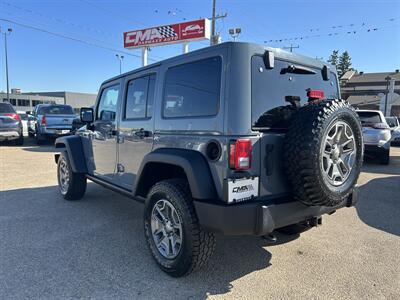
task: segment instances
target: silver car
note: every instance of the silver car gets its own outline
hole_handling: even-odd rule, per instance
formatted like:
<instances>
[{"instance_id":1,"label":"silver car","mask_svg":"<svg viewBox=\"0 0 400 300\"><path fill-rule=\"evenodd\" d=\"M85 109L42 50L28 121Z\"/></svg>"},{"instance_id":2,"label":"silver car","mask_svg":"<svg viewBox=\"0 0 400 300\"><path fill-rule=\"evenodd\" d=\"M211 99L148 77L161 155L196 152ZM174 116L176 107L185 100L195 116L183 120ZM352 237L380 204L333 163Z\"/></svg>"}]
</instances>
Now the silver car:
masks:
<instances>
[{"instance_id":1,"label":"silver car","mask_svg":"<svg viewBox=\"0 0 400 300\"><path fill-rule=\"evenodd\" d=\"M9 103L0 103L0 142L7 141L11 141L18 145L23 145L23 132L21 120L20 116L16 112L13 106Z\"/></svg>"},{"instance_id":2,"label":"silver car","mask_svg":"<svg viewBox=\"0 0 400 300\"><path fill-rule=\"evenodd\" d=\"M391 131L392 138L391 140L392 144L400 144L400 122L398 118L394 116L390 117L386 117L386 120L389 126Z\"/></svg>"},{"instance_id":3,"label":"silver car","mask_svg":"<svg viewBox=\"0 0 400 300\"><path fill-rule=\"evenodd\" d=\"M365 154L378 157L382 165L383 164L389 164L390 152L391 131L382 112L375 110L356 110L360 118L363 129L363 136L364 140Z\"/></svg>"}]
</instances>

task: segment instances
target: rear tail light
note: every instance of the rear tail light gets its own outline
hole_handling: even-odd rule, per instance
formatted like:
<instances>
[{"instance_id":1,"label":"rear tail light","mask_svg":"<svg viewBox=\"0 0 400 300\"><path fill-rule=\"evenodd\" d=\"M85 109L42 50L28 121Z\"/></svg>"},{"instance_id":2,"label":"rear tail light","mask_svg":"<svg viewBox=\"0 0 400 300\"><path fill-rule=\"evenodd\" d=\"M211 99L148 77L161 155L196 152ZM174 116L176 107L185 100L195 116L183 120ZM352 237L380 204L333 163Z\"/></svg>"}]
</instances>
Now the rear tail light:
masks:
<instances>
[{"instance_id":1,"label":"rear tail light","mask_svg":"<svg viewBox=\"0 0 400 300\"><path fill-rule=\"evenodd\" d=\"M317 90L309 89L307 91L307 96L309 99L310 100L318 100L323 99L325 98L324 93L325 92L321 90Z\"/></svg>"},{"instance_id":2,"label":"rear tail light","mask_svg":"<svg viewBox=\"0 0 400 300\"><path fill-rule=\"evenodd\" d=\"M390 128L387 124L383 123L376 123L372 125L373 128L378 129L390 129Z\"/></svg>"},{"instance_id":3,"label":"rear tail light","mask_svg":"<svg viewBox=\"0 0 400 300\"><path fill-rule=\"evenodd\" d=\"M13 119L17 121L20 121L21 119L19 115L15 113L8 113L4 115L10 117Z\"/></svg>"},{"instance_id":4,"label":"rear tail light","mask_svg":"<svg viewBox=\"0 0 400 300\"><path fill-rule=\"evenodd\" d=\"M251 159L252 147L251 140L247 139L237 139L239 140L232 141L229 145L229 166L231 169L240 170L246 170L251 168Z\"/></svg>"},{"instance_id":5,"label":"rear tail light","mask_svg":"<svg viewBox=\"0 0 400 300\"><path fill-rule=\"evenodd\" d=\"M46 125L46 117L44 114L41 119L41 125Z\"/></svg>"}]
</instances>

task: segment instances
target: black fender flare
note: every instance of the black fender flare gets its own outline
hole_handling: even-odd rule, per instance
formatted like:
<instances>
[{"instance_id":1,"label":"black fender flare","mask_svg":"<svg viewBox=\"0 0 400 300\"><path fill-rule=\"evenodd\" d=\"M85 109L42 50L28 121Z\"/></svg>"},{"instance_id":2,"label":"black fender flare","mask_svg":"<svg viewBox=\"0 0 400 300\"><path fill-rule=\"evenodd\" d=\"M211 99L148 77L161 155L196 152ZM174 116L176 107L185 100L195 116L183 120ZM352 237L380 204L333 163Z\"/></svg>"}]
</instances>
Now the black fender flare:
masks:
<instances>
[{"instance_id":1,"label":"black fender flare","mask_svg":"<svg viewBox=\"0 0 400 300\"><path fill-rule=\"evenodd\" d=\"M61 148L65 148L71 165L73 172L78 173L87 173L87 167L81 139L81 137L77 135L70 136L66 136L57 138L55 142L55 148L59 149ZM58 159L58 155L56 153L56 163Z\"/></svg>"},{"instance_id":2,"label":"black fender flare","mask_svg":"<svg viewBox=\"0 0 400 300\"><path fill-rule=\"evenodd\" d=\"M203 154L195 150L183 149L160 148L149 153L144 157L137 174L137 180L135 180L134 191L136 196L138 188L143 182L143 175L146 168L150 163L170 164L182 168L186 175L193 198L198 199L215 199L218 197L216 191L212 175L207 161Z\"/></svg>"}]
</instances>

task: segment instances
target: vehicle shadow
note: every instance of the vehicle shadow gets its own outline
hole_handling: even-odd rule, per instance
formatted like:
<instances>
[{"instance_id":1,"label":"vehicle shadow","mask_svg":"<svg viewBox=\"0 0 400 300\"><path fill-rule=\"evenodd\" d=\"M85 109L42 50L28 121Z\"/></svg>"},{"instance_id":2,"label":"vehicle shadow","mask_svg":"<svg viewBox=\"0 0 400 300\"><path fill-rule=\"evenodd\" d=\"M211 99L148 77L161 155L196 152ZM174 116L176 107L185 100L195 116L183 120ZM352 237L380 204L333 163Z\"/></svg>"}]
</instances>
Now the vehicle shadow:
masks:
<instances>
[{"instance_id":1,"label":"vehicle shadow","mask_svg":"<svg viewBox=\"0 0 400 300\"><path fill-rule=\"evenodd\" d=\"M356 206L357 213L361 220L368 225L380 230L399 236L400 236L400 176L390 176L386 177L378 178L369 181L360 187L359 194L359 201Z\"/></svg>"},{"instance_id":2,"label":"vehicle shadow","mask_svg":"<svg viewBox=\"0 0 400 300\"><path fill-rule=\"evenodd\" d=\"M396 175L400 175L400 156L391 156L389 165L382 165L375 159L364 159L363 167L362 168L362 172L379 174Z\"/></svg>"},{"instance_id":3,"label":"vehicle shadow","mask_svg":"<svg viewBox=\"0 0 400 300\"><path fill-rule=\"evenodd\" d=\"M264 247L270 245L267 241L256 237L218 237L216 251L206 266L189 276L182 278L171 278L160 270L153 261L145 241L142 223L143 205L112 192L90 182L85 198L79 201L66 201L61 198L55 186L2 191L0 199L0 241L0 266L0 277L4 279L0 283L0 295L20 297L42 297L55 298L59 297L100 298L133 298L142 296L148 299L171 298L175 299L206 298L210 295L220 295L231 291L233 281L246 275L270 266L271 254ZM297 238L281 235L281 243Z\"/></svg>"}]
</instances>

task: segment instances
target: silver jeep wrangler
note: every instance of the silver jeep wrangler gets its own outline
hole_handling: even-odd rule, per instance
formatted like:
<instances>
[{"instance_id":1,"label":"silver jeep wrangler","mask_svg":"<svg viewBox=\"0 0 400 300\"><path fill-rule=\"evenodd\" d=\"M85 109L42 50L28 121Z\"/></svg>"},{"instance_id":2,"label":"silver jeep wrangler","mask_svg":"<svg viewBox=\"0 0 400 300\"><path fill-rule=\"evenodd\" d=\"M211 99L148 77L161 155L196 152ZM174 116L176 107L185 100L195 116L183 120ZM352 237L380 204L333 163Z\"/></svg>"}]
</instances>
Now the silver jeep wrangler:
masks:
<instances>
[{"instance_id":1,"label":"silver jeep wrangler","mask_svg":"<svg viewBox=\"0 0 400 300\"><path fill-rule=\"evenodd\" d=\"M174 277L186 275L205 263L215 249L215 234L265 236L276 230L292 233L300 232L319 223L323 214L329 214L340 208L353 205L357 200L357 182L363 158L363 145L360 121L353 108L340 98L336 69L320 61L280 50L255 44L230 42L217 45L168 59L121 75L105 81L102 85L94 108L82 108L81 120L85 125L73 136L57 138L56 146L62 152L56 156L60 194L67 200L77 200L84 196L88 179L145 204L144 231L148 245L155 260L162 270Z\"/></svg>"}]
</instances>

